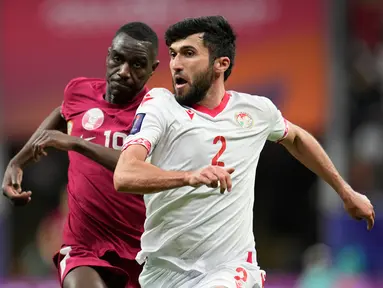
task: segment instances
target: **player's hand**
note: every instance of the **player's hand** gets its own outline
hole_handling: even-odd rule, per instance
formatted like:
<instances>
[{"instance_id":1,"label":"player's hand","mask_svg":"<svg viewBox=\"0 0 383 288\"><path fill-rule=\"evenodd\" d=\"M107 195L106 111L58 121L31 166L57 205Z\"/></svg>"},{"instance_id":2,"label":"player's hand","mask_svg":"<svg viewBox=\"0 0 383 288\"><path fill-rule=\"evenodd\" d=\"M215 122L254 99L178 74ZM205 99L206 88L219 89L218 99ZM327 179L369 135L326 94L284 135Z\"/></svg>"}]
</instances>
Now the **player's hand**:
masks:
<instances>
[{"instance_id":1,"label":"player's hand","mask_svg":"<svg viewBox=\"0 0 383 288\"><path fill-rule=\"evenodd\" d=\"M52 147L61 150L66 151L71 150L74 144L73 140L74 138L68 135L57 130L44 130L36 139L32 144L33 156L36 162L39 160L41 156L47 156L47 151L46 153L45 148Z\"/></svg>"},{"instance_id":2,"label":"player's hand","mask_svg":"<svg viewBox=\"0 0 383 288\"><path fill-rule=\"evenodd\" d=\"M21 206L25 205L31 201L31 195L32 195L31 191L22 191L21 184L23 175L23 171L20 166L14 163L10 163L6 169L2 185L2 189L3 195L9 199L15 206Z\"/></svg>"},{"instance_id":3,"label":"player's hand","mask_svg":"<svg viewBox=\"0 0 383 288\"><path fill-rule=\"evenodd\" d=\"M220 185L220 192L223 193L226 191L231 192L232 186L231 174L236 170L233 168L225 168L218 166L207 166L207 167L192 173L188 175L187 181L189 186L198 187L204 185L212 188L216 188Z\"/></svg>"},{"instance_id":4,"label":"player's hand","mask_svg":"<svg viewBox=\"0 0 383 288\"><path fill-rule=\"evenodd\" d=\"M344 202L344 207L345 209L351 216L352 217L357 220L361 220L363 219L367 221L367 229L370 230L373 228L375 219L375 215L374 208L370 201L366 196L354 191L350 191L350 195Z\"/></svg>"}]
</instances>

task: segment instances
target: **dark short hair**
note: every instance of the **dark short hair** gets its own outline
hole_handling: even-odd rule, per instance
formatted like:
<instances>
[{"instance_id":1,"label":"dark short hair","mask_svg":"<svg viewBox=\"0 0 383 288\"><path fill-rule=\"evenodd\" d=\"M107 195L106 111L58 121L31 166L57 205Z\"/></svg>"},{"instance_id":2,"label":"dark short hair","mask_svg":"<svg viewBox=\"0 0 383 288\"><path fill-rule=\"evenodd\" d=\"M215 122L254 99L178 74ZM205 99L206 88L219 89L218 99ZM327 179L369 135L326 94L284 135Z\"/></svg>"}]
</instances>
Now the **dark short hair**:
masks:
<instances>
[{"instance_id":1,"label":"dark short hair","mask_svg":"<svg viewBox=\"0 0 383 288\"><path fill-rule=\"evenodd\" d=\"M122 33L126 34L131 37L139 41L151 42L153 51L155 58L158 54L158 37L154 30L146 24L141 22L130 22L120 27L115 34L115 37Z\"/></svg>"},{"instance_id":2,"label":"dark short hair","mask_svg":"<svg viewBox=\"0 0 383 288\"><path fill-rule=\"evenodd\" d=\"M188 18L173 25L168 28L165 34L165 40L168 47L173 43L179 40L184 39L191 35L199 33L203 33L203 39L204 45L208 48L211 60L221 57L228 57L230 60L230 65L224 74L224 80L226 81L230 75L234 64L236 48L236 36L231 26L223 16L204 16L206 17Z\"/></svg>"}]
</instances>

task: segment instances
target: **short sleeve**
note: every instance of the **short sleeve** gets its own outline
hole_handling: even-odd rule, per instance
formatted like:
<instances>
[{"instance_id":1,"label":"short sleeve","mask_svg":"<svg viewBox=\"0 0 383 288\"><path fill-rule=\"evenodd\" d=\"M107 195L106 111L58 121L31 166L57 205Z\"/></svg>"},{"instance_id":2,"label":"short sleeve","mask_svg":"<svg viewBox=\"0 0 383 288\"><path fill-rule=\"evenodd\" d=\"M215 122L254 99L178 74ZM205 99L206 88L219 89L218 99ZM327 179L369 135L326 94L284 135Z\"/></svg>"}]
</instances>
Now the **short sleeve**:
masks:
<instances>
[{"instance_id":1,"label":"short sleeve","mask_svg":"<svg viewBox=\"0 0 383 288\"><path fill-rule=\"evenodd\" d=\"M268 140L274 142L279 142L286 138L288 134L288 123L286 119L282 116L282 114L270 99L264 98L267 99L267 105L269 106L270 114L270 122Z\"/></svg>"},{"instance_id":2,"label":"short sleeve","mask_svg":"<svg viewBox=\"0 0 383 288\"><path fill-rule=\"evenodd\" d=\"M167 124L168 120L166 116L166 98L164 94L165 92L158 88L150 90L143 99L141 105L137 110L130 134L125 140L122 150L123 151L128 147L132 145L143 145L147 150L150 156L154 148L162 138L167 128Z\"/></svg>"},{"instance_id":3,"label":"short sleeve","mask_svg":"<svg viewBox=\"0 0 383 288\"><path fill-rule=\"evenodd\" d=\"M80 78L76 78L71 80L66 86L64 90L64 98L61 107L61 114L64 119L68 121L76 111L76 103L75 94L74 96L75 91L78 86L79 82L86 79L87 78L81 77Z\"/></svg>"}]
</instances>

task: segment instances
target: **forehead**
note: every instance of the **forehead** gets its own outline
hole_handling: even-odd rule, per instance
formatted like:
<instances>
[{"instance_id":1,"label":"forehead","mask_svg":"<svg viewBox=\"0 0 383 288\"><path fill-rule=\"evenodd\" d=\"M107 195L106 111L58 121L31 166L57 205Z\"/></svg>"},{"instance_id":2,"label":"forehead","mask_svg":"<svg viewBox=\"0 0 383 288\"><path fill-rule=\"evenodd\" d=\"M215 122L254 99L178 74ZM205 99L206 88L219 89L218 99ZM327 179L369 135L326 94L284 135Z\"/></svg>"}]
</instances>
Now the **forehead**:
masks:
<instances>
[{"instance_id":1,"label":"forehead","mask_svg":"<svg viewBox=\"0 0 383 288\"><path fill-rule=\"evenodd\" d=\"M113 40L112 45L112 49L116 51L117 52L124 54L135 54L138 56L148 56L150 53L151 48L151 44L150 42L142 41L137 40L123 33L118 34Z\"/></svg>"},{"instance_id":2,"label":"forehead","mask_svg":"<svg viewBox=\"0 0 383 288\"><path fill-rule=\"evenodd\" d=\"M182 49L184 47L192 47L198 50L206 50L207 52L207 47L204 45L203 40L203 33L199 33L191 35L184 39L181 39L171 44L171 45L169 48L169 49L178 50Z\"/></svg>"}]
</instances>

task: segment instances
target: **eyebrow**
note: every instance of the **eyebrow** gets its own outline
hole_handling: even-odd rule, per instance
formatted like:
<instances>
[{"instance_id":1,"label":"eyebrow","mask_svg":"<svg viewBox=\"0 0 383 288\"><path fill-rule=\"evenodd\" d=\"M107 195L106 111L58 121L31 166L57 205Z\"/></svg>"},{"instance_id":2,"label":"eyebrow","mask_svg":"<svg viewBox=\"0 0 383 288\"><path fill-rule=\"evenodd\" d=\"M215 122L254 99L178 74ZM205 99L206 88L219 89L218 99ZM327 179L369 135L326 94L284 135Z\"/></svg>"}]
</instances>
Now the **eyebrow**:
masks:
<instances>
[{"instance_id":1,"label":"eyebrow","mask_svg":"<svg viewBox=\"0 0 383 288\"><path fill-rule=\"evenodd\" d=\"M111 53L116 55L121 56L124 58L131 59L143 60L147 61L148 55L145 53L141 51L137 51L134 53L128 53L126 56L125 53L123 51L119 51L113 48L112 47ZM129 57L126 57L127 56Z\"/></svg>"},{"instance_id":2,"label":"eyebrow","mask_svg":"<svg viewBox=\"0 0 383 288\"><path fill-rule=\"evenodd\" d=\"M180 50L184 50L189 49L196 50L196 47L189 45L184 45L186 46L182 46L178 49ZM169 51L170 50L174 51L175 49L173 47L169 47Z\"/></svg>"},{"instance_id":3,"label":"eyebrow","mask_svg":"<svg viewBox=\"0 0 383 288\"><path fill-rule=\"evenodd\" d=\"M140 56L135 55L135 56L130 57L129 56L130 60L138 61L142 63L147 63L148 61L148 57Z\"/></svg>"}]
</instances>

